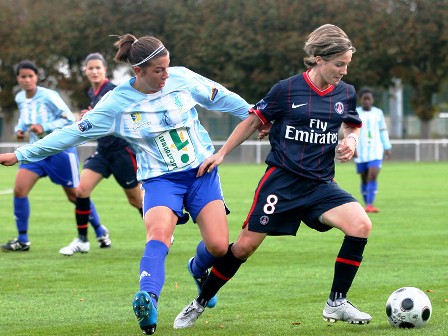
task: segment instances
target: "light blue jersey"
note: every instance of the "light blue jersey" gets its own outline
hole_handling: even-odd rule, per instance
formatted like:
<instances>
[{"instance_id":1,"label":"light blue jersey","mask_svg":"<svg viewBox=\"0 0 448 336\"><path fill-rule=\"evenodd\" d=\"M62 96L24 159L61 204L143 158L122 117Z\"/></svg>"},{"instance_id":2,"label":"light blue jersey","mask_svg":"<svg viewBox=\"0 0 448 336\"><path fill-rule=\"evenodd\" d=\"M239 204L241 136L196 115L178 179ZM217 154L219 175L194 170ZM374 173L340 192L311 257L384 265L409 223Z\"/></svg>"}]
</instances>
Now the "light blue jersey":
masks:
<instances>
[{"instance_id":1,"label":"light blue jersey","mask_svg":"<svg viewBox=\"0 0 448 336\"><path fill-rule=\"evenodd\" d=\"M63 150L106 135L113 135L121 137L130 143L136 151L138 167L137 176L140 181L172 172L184 171L198 167L205 159L213 154L214 148L210 137L199 121L195 106L199 105L209 110L231 113L241 119L245 119L251 106L244 99L220 85L183 67L172 67L168 69L169 77L161 91L151 94L145 94L133 88L134 78L118 86L107 94L103 98L81 121L56 131L32 145L20 147L15 153L20 162L31 162L41 160L47 156Z\"/></svg>"},{"instance_id":2,"label":"light blue jersey","mask_svg":"<svg viewBox=\"0 0 448 336\"><path fill-rule=\"evenodd\" d=\"M30 126L37 123L43 127L44 133L38 136L33 132L29 132L29 137L30 143L33 143L47 134L52 132L56 129L69 125L75 122L75 117L57 92L43 87L37 86L36 94L31 98L26 98L26 93L22 90L16 95L15 100L20 112L18 123L15 128L15 132L20 131L27 132Z\"/></svg>"},{"instance_id":3,"label":"light blue jersey","mask_svg":"<svg viewBox=\"0 0 448 336\"><path fill-rule=\"evenodd\" d=\"M370 111L366 111L361 107L357 107L357 111L362 121L362 125L356 150L357 152L357 157L353 160L357 163L366 162L383 159L384 151L391 149L391 144L389 139L387 127L384 116L383 111L373 105Z\"/></svg>"}]
</instances>

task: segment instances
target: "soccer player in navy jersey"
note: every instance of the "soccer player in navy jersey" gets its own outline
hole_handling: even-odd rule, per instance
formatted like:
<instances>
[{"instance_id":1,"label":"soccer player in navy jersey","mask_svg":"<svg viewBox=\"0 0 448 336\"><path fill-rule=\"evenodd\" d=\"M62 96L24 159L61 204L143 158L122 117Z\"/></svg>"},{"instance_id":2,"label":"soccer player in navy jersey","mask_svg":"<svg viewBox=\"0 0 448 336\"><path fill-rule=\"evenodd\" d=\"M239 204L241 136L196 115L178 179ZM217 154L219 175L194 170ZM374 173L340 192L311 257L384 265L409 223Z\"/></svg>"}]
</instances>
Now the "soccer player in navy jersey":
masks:
<instances>
[{"instance_id":1,"label":"soccer player in navy jersey","mask_svg":"<svg viewBox=\"0 0 448 336\"><path fill-rule=\"evenodd\" d=\"M90 250L90 243L87 236L88 230L88 220L92 210L90 196L95 187L100 183L103 178L107 178L113 175L118 184L123 188L130 204L136 208L142 217L142 197L139 183L136 176L137 165L134 151L124 139L110 135L98 139L96 152L85 161L77 191L75 214L78 232L78 236L68 246L61 248L59 252L64 255L70 256L77 252L85 253ZM99 53L91 53L86 57L84 71L91 85L88 94L91 100L89 108L81 111L82 117L97 104L105 94L117 86L106 78L107 64L103 56ZM108 229L102 225L95 228L99 247L104 248L112 247Z\"/></svg>"},{"instance_id":2,"label":"soccer player in navy jersey","mask_svg":"<svg viewBox=\"0 0 448 336\"><path fill-rule=\"evenodd\" d=\"M200 295L180 312L173 323L176 329L192 326L204 310L209 299L215 296L219 289L232 278L239 268L255 251L267 235L296 235L301 222L322 233L336 227L345 234L340 250L336 258L332 287L323 311L323 318L331 323L339 320L357 324L367 323L372 319L370 315L359 310L347 300L347 295L363 258L363 253L372 224L363 208L352 195L341 189L333 180L335 173L335 154L340 162L347 162L354 156L361 120L356 111L356 95L354 87L342 81L350 63L355 49L346 34L337 26L326 24L313 31L309 36L304 48L307 54L304 61L308 71L280 81L272 87L266 96L251 109L249 117L238 125L223 147L215 154L204 161L198 170L198 176L210 174L223 160L226 155L252 135L259 126L273 122L269 137L271 148L266 160L267 168L256 189L254 199L240 235L234 244L230 244L227 254L216 261L201 287ZM338 145L338 132L341 127L345 136ZM193 259L202 258L199 250Z\"/></svg>"},{"instance_id":3,"label":"soccer player in navy jersey","mask_svg":"<svg viewBox=\"0 0 448 336\"><path fill-rule=\"evenodd\" d=\"M387 160L390 159L392 146L389 139L389 135L383 112L382 110L373 105L374 101L373 92L369 89L362 89L359 95L361 105L357 107L357 111L362 121L363 126L359 138L354 160L356 164L356 170L361 178L361 191L365 204L365 211L368 213L376 213L380 210L374 206L374 202L378 189L378 183L377 179L382 166L383 158Z\"/></svg>"}]
</instances>

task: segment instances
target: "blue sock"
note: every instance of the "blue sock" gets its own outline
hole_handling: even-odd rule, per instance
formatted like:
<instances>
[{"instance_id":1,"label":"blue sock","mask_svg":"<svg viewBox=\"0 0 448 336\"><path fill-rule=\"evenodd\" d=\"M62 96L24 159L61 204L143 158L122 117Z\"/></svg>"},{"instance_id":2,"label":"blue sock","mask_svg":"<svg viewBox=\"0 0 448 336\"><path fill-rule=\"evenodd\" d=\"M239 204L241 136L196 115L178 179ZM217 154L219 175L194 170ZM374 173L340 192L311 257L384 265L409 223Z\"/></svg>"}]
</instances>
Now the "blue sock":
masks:
<instances>
[{"instance_id":1,"label":"blue sock","mask_svg":"<svg viewBox=\"0 0 448 336\"><path fill-rule=\"evenodd\" d=\"M217 258L212 255L207 249L204 242L202 241L201 240L196 249L196 254L194 258L194 261L191 266L192 271L195 276L200 276L204 275L207 270L212 267L212 266L215 262Z\"/></svg>"},{"instance_id":2,"label":"blue sock","mask_svg":"<svg viewBox=\"0 0 448 336\"><path fill-rule=\"evenodd\" d=\"M361 183L361 192L363 199L364 203L367 204L367 183Z\"/></svg>"},{"instance_id":3,"label":"blue sock","mask_svg":"<svg viewBox=\"0 0 448 336\"><path fill-rule=\"evenodd\" d=\"M152 293L159 297L165 281L165 267L164 265L166 257L169 251L168 247L160 241L156 240L151 240L146 244L143 256L140 263L140 289L149 293ZM154 304L157 304L154 299Z\"/></svg>"},{"instance_id":4,"label":"blue sock","mask_svg":"<svg viewBox=\"0 0 448 336\"><path fill-rule=\"evenodd\" d=\"M105 231L100 222L100 220L94 204L93 201L90 201L90 206L91 212L89 216L89 221L93 228L94 228L97 238L103 236L105 233Z\"/></svg>"},{"instance_id":5,"label":"blue sock","mask_svg":"<svg viewBox=\"0 0 448 336\"><path fill-rule=\"evenodd\" d=\"M29 242L28 233L27 234L29 224L30 210L30 206L28 197L24 197L22 198L18 197L14 197L13 203L14 209L14 213L16 221L16 225L18 232L18 240L24 243Z\"/></svg>"},{"instance_id":6,"label":"blue sock","mask_svg":"<svg viewBox=\"0 0 448 336\"><path fill-rule=\"evenodd\" d=\"M377 191L377 187L378 187L377 181L369 181L367 184L367 204L373 204L374 202Z\"/></svg>"}]
</instances>

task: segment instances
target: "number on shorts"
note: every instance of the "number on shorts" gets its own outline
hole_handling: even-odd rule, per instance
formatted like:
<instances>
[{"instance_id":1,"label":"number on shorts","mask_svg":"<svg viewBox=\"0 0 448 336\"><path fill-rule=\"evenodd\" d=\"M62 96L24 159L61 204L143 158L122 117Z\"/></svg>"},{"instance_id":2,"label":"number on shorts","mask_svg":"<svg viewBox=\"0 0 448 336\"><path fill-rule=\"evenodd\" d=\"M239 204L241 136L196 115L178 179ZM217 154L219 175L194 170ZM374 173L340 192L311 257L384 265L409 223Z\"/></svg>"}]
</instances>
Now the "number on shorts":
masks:
<instances>
[{"instance_id":1,"label":"number on shorts","mask_svg":"<svg viewBox=\"0 0 448 336\"><path fill-rule=\"evenodd\" d=\"M276 195L272 194L267 197L267 203L264 205L263 209L264 213L269 214L270 214L274 213L275 209L275 205L276 205L278 201L278 197Z\"/></svg>"}]
</instances>

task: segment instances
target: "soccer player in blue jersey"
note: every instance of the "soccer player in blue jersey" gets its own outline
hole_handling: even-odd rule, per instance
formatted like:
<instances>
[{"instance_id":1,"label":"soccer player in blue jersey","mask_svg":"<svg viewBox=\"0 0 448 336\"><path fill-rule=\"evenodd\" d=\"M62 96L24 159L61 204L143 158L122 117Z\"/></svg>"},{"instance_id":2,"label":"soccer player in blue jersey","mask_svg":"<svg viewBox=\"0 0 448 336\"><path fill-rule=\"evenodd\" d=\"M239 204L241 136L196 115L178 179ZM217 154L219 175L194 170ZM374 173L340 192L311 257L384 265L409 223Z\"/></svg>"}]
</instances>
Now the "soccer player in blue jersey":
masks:
<instances>
[{"instance_id":1,"label":"soccer player in blue jersey","mask_svg":"<svg viewBox=\"0 0 448 336\"><path fill-rule=\"evenodd\" d=\"M246 119L251 106L242 98L219 84L183 67L170 67L170 56L168 50L157 38L150 36L137 38L130 34L125 34L114 44L119 47L114 60L131 65L136 75L108 92L99 103L78 122L56 131L34 144L21 147L13 153L0 154L0 164L12 165L18 162L35 162L57 152L106 135L118 136L129 142L137 153L137 177L144 189L143 208L147 242L140 264L140 289L133 299L133 309L143 333L152 334L156 331L158 302L165 278L165 259L170 247L172 234L176 225L186 223L190 215L199 227L203 240L200 245L203 264L212 265L216 259L225 255L228 249L229 235L226 216L227 210L224 201L217 169L198 178L198 169L202 162L215 152L211 139L199 120L195 105L200 105L210 110L230 113L241 119ZM196 266L191 272L199 286L201 278L207 276L207 269ZM267 127L261 130L262 136L267 131ZM209 299L209 306L213 306L213 301Z\"/></svg>"},{"instance_id":2,"label":"soccer player in blue jersey","mask_svg":"<svg viewBox=\"0 0 448 336\"><path fill-rule=\"evenodd\" d=\"M64 255L70 256L77 252L85 253L90 250L90 243L87 236L88 230L88 221L91 210L90 196L95 187L100 183L103 178L107 178L113 175L118 184L122 187L130 204L138 210L143 217L142 204L142 195L136 175L137 166L135 153L124 139L111 135L98 139L98 145L95 153L86 160L80 178L80 182L77 188L76 206L75 213L78 235L68 246L61 248L59 252ZM82 116L94 107L106 93L116 87L106 76L107 70L107 64L103 56L99 53L90 53L84 61L84 72L91 85L88 94L91 100L88 109L81 111ZM108 230L102 225L102 231L97 239L100 248L107 248L112 246Z\"/></svg>"},{"instance_id":3,"label":"soccer player in blue jersey","mask_svg":"<svg viewBox=\"0 0 448 336\"><path fill-rule=\"evenodd\" d=\"M364 89L360 91L359 97L361 105L356 109L362 121L363 126L360 133L354 160L356 164L356 169L361 178L361 191L365 204L365 211L369 213L376 213L380 210L373 205L378 189L378 184L377 180L382 164L383 158L387 160L391 158L391 145L383 111L377 107L373 106L374 102L373 92L369 89Z\"/></svg>"},{"instance_id":4,"label":"soccer player in blue jersey","mask_svg":"<svg viewBox=\"0 0 448 336\"><path fill-rule=\"evenodd\" d=\"M249 117L239 124L222 148L199 167L198 176L211 175L228 153L249 138L259 126L273 122L269 137L271 148L266 160L267 168L256 189L252 206L235 243L230 245L227 254L216 261L202 286L200 295L180 312L174 322L174 329L191 327L205 309L209 300L214 297L220 288L232 278L242 264L249 258L268 235L296 235L301 222L313 229L322 232L338 227L345 235L340 250L336 258L332 287L323 311L323 318L331 323L339 320L359 324L367 323L372 319L370 315L359 310L348 301L346 297L360 265L372 224L363 208L352 195L341 189L333 180L335 173L335 151L340 162L347 162L354 156L361 120L356 111L356 95L354 87L342 81L350 63L355 49L346 34L337 26L326 24L313 31L309 36L304 48L307 55L304 60L308 71L280 81L272 87L265 97L251 109ZM338 145L338 132L342 128L344 139ZM194 258L201 257L199 251Z\"/></svg>"},{"instance_id":5,"label":"soccer player in blue jersey","mask_svg":"<svg viewBox=\"0 0 448 336\"><path fill-rule=\"evenodd\" d=\"M14 186L14 213L18 232L18 236L1 246L2 251L13 252L29 251L30 245L28 234L30 211L30 204L28 196L35 184L40 178L48 176L54 184L61 185L69 200L74 203L76 199L76 188L79 182L79 161L75 148L68 148L64 151L39 162L27 163L22 163L19 167ZM31 144L57 129L72 124L75 120L73 114L57 92L37 85L38 79L38 69L34 63L24 60L17 65L16 70L17 80L22 90L15 97L20 113L18 123L15 128L17 139L23 141L27 133ZM95 210L93 211L89 220L94 227L100 226L99 220Z\"/></svg>"}]
</instances>

